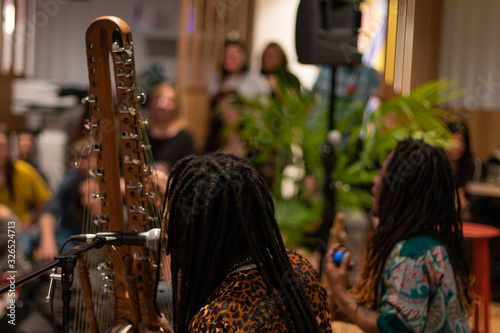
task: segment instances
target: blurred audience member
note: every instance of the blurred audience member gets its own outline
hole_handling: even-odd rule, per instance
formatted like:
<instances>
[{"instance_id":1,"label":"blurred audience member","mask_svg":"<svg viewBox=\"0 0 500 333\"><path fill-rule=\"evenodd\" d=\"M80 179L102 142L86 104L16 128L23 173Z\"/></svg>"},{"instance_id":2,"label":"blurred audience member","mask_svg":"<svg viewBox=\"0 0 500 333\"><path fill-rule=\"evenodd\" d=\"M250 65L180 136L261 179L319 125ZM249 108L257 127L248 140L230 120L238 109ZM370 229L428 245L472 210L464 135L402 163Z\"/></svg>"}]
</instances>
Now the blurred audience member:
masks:
<instances>
[{"instance_id":1,"label":"blurred audience member","mask_svg":"<svg viewBox=\"0 0 500 333\"><path fill-rule=\"evenodd\" d=\"M214 98L214 102L212 106L211 122L208 136L206 142L204 151L207 153L219 150L225 153L229 153L241 157L246 157L246 149L244 141L238 136L238 131L233 128L229 129L237 123L240 115L238 110L234 102L236 98L235 93L224 93L220 92Z\"/></svg>"},{"instance_id":2,"label":"blurred audience member","mask_svg":"<svg viewBox=\"0 0 500 333\"><path fill-rule=\"evenodd\" d=\"M17 146L18 155L19 159L23 160L29 163L43 176L43 175L38 165L37 157L36 136L34 132L26 129L22 129L17 131Z\"/></svg>"},{"instance_id":3,"label":"blurred audience member","mask_svg":"<svg viewBox=\"0 0 500 333\"><path fill-rule=\"evenodd\" d=\"M366 105L370 97L376 95L379 84L379 73L373 68L363 64L357 64L355 65L340 65L336 66L335 87L335 97L339 99L343 100L347 103L358 103L362 105ZM324 96L328 101L331 93L332 74L332 70L331 66L321 66L319 75L314 85L314 89Z\"/></svg>"},{"instance_id":4,"label":"blurred audience member","mask_svg":"<svg viewBox=\"0 0 500 333\"><path fill-rule=\"evenodd\" d=\"M481 177L482 165L480 159L472 154L470 147L469 134L467 125L463 122L459 120L456 120L448 122L448 127L453 134L454 141L452 146L447 149L446 152L457 178L459 188L459 192L462 210L462 219L470 221L473 217L471 211L471 205L470 198L467 197L465 189L466 183L470 181L479 181Z\"/></svg>"},{"instance_id":5,"label":"blurred audience member","mask_svg":"<svg viewBox=\"0 0 500 333\"><path fill-rule=\"evenodd\" d=\"M222 78L215 77L213 81L209 83L208 92L210 96L214 96L218 93L223 93L234 92L245 97L250 98L261 93L270 93L271 89L268 82L264 76L260 74L251 72L249 69L248 55L246 46L242 42L236 41L227 41L224 45L222 68Z\"/></svg>"},{"instance_id":6,"label":"blurred audience member","mask_svg":"<svg viewBox=\"0 0 500 333\"><path fill-rule=\"evenodd\" d=\"M38 229L34 224L38 221L38 217L44 206L51 197L51 193L47 184L33 166L26 162L21 160L12 160L11 155L9 136L6 132L0 132L0 203L6 205L18 218L21 224L21 237L20 246L26 257L31 258L33 249L39 234ZM43 238L43 225L40 223L40 230Z\"/></svg>"},{"instance_id":7,"label":"blurred audience member","mask_svg":"<svg viewBox=\"0 0 500 333\"><path fill-rule=\"evenodd\" d=\"M153 157L155 162L164 162L168 164L168 170L180 159L188 155L195 153L194 140L190 132L182 126L179 120L179 116L180 102L176 90L173 85L164 82L159 84L153 92L151 97L148 124L149 139Z\"/></svg>"},{"instance_id":8,"label":"blurred audience member","mask_svg":"<svg viewBox=\"0 0 500 333\"><path fill-rule=\"evenodd\" d=\"M17 131L17 146L18 158L27 162L31 164L37 171L46 182L49 181L46 175L42 170L39 164L39 161L37 153L37 144L36 146L37 133L26 129L22 129Z\"/></svg>"},{"instance_id":9,"label":"blurred audience member","mask_svg":"<svg viewBox=\"0 0 500 333\"><path fill-rule=\"evenodd\" d=\"M21 231L21 227L19 222L16 217L7 206L0 204L0 286L12 282L12 276L14 275L16 279L29 273L32 269L31 264L24 256L23 251L17 250L20 239ZM8 322L15 318L14 322L18 325L29 315L30 308L26 303L30 289L27 285L16 288L15 294L10 291L0 295L0 332L11 332L13 325ZM11 305L12 300L16 300L15 317L6 315L9 310L7 306Z\"/></svg>"},{"instance_id":10,"label":"blurred audience member","mask_svg":"<svg viewBox=\"0 0 500 333\"><path fill-rule=\"evenodd\" d=\"M261 73L266 76L270 85L274 97L279 97L279 92L278 81L287 89L295 89L300 91L301 87L299 79L288 70L288 59L282 47L277 42L271 42L266 47L262 55L261 64Z\"/></svg>"},{"instance_id":11,"label":"blurred audience member","mask_svg":"<svg viewBox=\"0 0 500 333\"><path fill-rule=\"evenodd\" d=\"M342 149L348 144L349 137L356 127L360 125L369 118L373 110L377 109L380 101L378 97L379 79L379 73L373 68L360 63L355 65L340 65L336 66L335 77L335 88L334 92L335 102L335 109L333 115L335 121L336 129L342 133L342 140L337 146ZM330 106L330 100L332 89L332 70L331 66L322 66L319 74L313 88L322 97L320 101ZM327 112L329 107L324 108L315 108L320 111ZM328 119L330 115L325 118Z\"/></svg>"},{"instance_id":12,"label":"blurred audience member","mask_svg":"<svg viewBox=\"0 0 500 333\"><path fill-rule=\"evenodd\" d=\"M22 251L16 251L17 246L19 243L19 239L21 231L21 227L17 218L7 206L0 204L0 272L16 271L18 277L29 273L32 265L26 260ZM14 262L15 270L8 264Z\"/></svg>"},{"instance_id":13,"label":"blurred audience member","mask_svg":"<svg viewBox=\"0 0 500 333\"><path fill-rule=\"evenodd\" d=\"M98 191L90 192L81 190L86 186L90 168L94 160L95 156L88 151L88 138L82 138L73 143L72 148L72 153L75 167L64 175L62 179L55 195L52 199L46 206L40 218L40 224L43 225L42 236L40 242L40 246L37 252L37 257L41 260L52 260L66 239L72 235L82 233L83 213L83 205L84 199L81 195L89 196L92 193L98 193Z\"/></svg>"},{"instance_id":14,"label":"blurred audience member","mask_svg":"<svg viewBox=\"0 0 500 333\"><path fill-rule=\"evenodd\" d=\"M230 153L244 158L247 154L245 144L238 135L238 130L234 128L239 118L240 114L236 104L238 96L247 98L251 98L261 94L271 94L271 88L265 76L259 73L250 72L247 49L245 45L239 41L227 41L224 45L224 56L221 68L222 74L222 79L214 83L209 84L209 95L212 96L210 108L211 116L209 128L209 132L204 149L205 152L211 152L219 149L226 153ZM227 131L229 127L233 127L229 131Z\"/></svg>"},{"instance_id":15,"label":"blurred audience member","mask_svg":"<svg viewBox=\"0 0 500 333\"><path fill-rule=\"evenodd\" d=\"M481 161L475 156L471 152L468 128L464 122L457 120L448 122L448 127L453 134L454 142L453 146L446 150L447 155L457 176L459 187L463 188L468 181L479 181L481 177Z\"/></svg>"}]
</instances>

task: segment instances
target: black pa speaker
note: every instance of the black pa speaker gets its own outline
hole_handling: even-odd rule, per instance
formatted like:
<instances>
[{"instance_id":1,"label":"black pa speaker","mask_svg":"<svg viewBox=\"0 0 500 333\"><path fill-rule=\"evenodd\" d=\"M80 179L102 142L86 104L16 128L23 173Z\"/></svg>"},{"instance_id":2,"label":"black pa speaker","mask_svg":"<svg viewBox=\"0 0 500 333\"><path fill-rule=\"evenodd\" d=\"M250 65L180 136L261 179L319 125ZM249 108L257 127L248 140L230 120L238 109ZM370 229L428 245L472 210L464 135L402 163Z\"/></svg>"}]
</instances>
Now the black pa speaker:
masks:
<instances>
[{"instance_id":1,"label":"black pa speaker","mask_svg":"<svg viewBox=\"0 0 500 333\"><path fill-rule=\"evenodd\" d=\"M361 24L361 12L355 6L352 0L301 0L298 7L296 23L296 50L299 62L305 64L310 64L333 65L339 64L344 65L352 65L361 63L361 55L357 49L358 31Z\"/></svg>"}]
</instances>

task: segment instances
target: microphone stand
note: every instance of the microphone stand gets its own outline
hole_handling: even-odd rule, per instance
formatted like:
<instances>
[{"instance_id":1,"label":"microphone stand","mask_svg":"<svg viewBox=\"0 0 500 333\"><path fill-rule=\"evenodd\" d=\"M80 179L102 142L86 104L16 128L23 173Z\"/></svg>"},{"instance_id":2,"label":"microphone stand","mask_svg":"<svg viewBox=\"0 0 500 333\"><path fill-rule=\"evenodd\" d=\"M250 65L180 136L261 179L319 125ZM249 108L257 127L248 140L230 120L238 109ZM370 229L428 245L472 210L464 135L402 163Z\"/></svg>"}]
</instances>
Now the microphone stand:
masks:
<instances>
[{"instance_id":1,"label":"microphone stand","mask_svg":"<svg viewBox=\"0 0 500 333\"><path fill-rule=\"evenodd\" d=\"M324 203L323 220L317 232L319 250L321 258L323 258L327 251L330 229L335 218L335 188L334 181L332 178L332 173L335 168L336 163L335 146L327 139L322 147L323 159L325 174L325 180L323 186ZM336 98L335 94L336 76L336 66L334 63L331 67L331 82L329 110L329 131L332 131L335 127L335 104ZM322 272L322 265L320 265L320 276Z\"/></svg>"},{"instance_id":2,"label":"microphone stand","mask_svg":"<svg viewBox=\"0 0 500 333\"><path fill-rule=\"evenodd\" d=\"M70 315L71 289L74 278L74 269L76 266L77 261L82 254L94 248L101 248L105 243L105 239L96 236L92 241L78 248L74 248L54 257L54 261L16 280L14 284L17 287L25 284L53 269L57 267L61 267L61 275L51 275L51 281L49 289L49 296L53 285L53 279L59 279L60 277L62 288L63 314L63 332L69 332L69 328L68 326ZM0 294L1 294L11 289L11 284L8 283L0 287Z\"/></svg>"}]
</instances>

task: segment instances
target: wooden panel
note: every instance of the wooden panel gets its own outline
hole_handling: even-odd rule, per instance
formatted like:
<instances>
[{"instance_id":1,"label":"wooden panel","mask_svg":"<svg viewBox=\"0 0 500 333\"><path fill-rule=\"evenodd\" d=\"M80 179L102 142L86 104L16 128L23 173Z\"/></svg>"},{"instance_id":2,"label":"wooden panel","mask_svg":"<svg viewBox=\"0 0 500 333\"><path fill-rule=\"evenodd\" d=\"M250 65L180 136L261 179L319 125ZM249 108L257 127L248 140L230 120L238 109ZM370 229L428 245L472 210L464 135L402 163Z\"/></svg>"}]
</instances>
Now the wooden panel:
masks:
<instances>
[{"instance_id":1,"label":"wooden panel","mask_svg":"<svg viewBox=\"0 0 500 333\"><path fill-rule=\"evenodd\" d=\"M187 20L188 22L187 13L191 5L189 0L182 0L181 5L181 15L179 31L180 33L178 44L177 59L178 66L177 83L179 90L186 85L185 80L185 71L187 59L186 60L188 43L188 38L186 30Z\"/></svg>"},{"instance_id":2,"label":"wooden panel","mask_svg":"<svg viewBox=\"0 0 500 333\"><path fill-rule=\"evenodd\" d=\"M191 35L192 40L190 52L192 52L188 56L189 59L192 59L191 64L191 75L190 86L194 86L203 85L203 82L200 83L199 76L202 71L201 69L203 65L203 60L200 56L200 50L202 46L204 32L204 28L202 20L204 14L202 10L203 9L203 0L195 0L193 5L196 9L194 13L195 21L194 32L192 36Z\"/></svg>"},{"instance_id":3,"label":"wooden panel","mask_svg":"<svg viewBox=\"0 0 500 333\"><path fill-rule=\"evenodd\" d=\"M206 89L192 88L190 89L185 89L181 101L184 110L190 110L190 112L185 112L183 116L191 133L194 135L195 143L197 147L202 147L208 134L208 124L210 120L209 113L209 98L206 93Z\"/></svg>"},{"instance_id":4,"label":"wooden panel","mask_svg":"<svg viewBox=\"0 0 500 333\"><path fill-rule=\"evenodd\" d=\"M404 51L406 30L406 26L407 0L399 0L398 7L398 13L396 33L395 55L394 76L394 91L399 94L402 89L402 83L404 63Z\"/></svg>"},{"instance_id":5,"label":"wooden panel","mask_svg":"<svg viewBox=\"0 0 500 333\"><path fill-rule=\"evenodd\" d=\"M215 54L214 39L216 24L216 12L214 9L213 2L207 1L205 5L204 29L206 38L204 38L203 51L202 55L203 59L206 59L207 63L214 63L216 59ZM208 68L203 68L202 77L202 82L208 82L210 73Z\"/></svg>"},{"instance_id":6,"label":"wooden panel","mask_svg":"<svg viewBox=\"0 0 500 333\"><path fill-rule=\"evenodd\" d=\"M412 71L411 82L411 87L414 88L438 77L439 53L439 43L440 29L441 9L442 5L441 1L429 0L416 0L415 17L414 44L413 51Z\"/></svg>"},{"instance_id":7,"label":"wooden panel","mask_svg":"<svg viewBox=\"0 0 500 333\"><path fill-rule=\"evenodd\" d=\"M463 114L469 128L471 147L472 152L479 156L482 161L486 161L491 155L494 149L500 147L500 110L491 112L487 111L475 111Z\"/></svg>"},{"instance_id":8,"label":"wooden panel","mask_svg":"<svg viewBox=\"0 0 500 333\"><path fill-rule=\"evenodd\" d=\"M0 114L0 128L7 130L15 130L25 126L25 117L12 114L11 108L12 98L12 85L13 79L25 77L29 58L33 57L34 38L29 38L26 36L28 32L28 22L34 20L31 16L34 12L36 2L23 0L12 1L0 0L0 9L2 9L2 15L0 15L0 56L0 102L3 108ZM14 30L9 34L6 30L7 14L5 11L5 5L16 5L15 11Z\"/></svg>"},{"instance_id":9,"label":"wooden panel","mask_svg":"<svg viewBox=\"0 0 500 333\"><path fill-rule=\"evenodd\" d=\"M18 116L11 113L12 97L12 77L0 77L0 105L2 105L2 110L0 113L0 130L16 130L20 128L25 126L25 116Z\"/></svg>"},{"instance_id":10,"label":"wooden panel","mask_svg":"<svg viewBox=\"0 0 500 333\"><path fill-rule=\"evenodd\" d=\"M422 84L438 77L440 25L442 2L433 0L393 0L389 2L388 19L387 52L386 65L387 71L385 80L387 85L392 85L395 92L406 94L412 89Z\"/></svg>"}]
</instances>

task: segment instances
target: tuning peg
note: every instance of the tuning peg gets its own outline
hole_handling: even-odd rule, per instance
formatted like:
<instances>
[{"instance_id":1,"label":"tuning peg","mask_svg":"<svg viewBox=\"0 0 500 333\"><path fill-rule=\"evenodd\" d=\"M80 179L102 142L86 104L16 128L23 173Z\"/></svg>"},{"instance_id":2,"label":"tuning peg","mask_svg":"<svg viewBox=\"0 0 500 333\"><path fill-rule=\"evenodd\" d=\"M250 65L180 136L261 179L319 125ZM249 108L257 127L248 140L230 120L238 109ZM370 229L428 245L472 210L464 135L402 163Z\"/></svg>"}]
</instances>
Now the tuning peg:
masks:
<instances>
[{"instance_id":1,"label":"tuning peg","mask_svg":"<svg viewBox=\"0 0 500 333\"><path fill-rule=\"evenodd\" d=\"M85 119L84 121L84 125L85 129L90 131L91 128L95 128L99 126L99 121L97 120L94 122L90 121L89 119Z\"/></svg>"},{"instance_id":2,"label":"tuning peg","mask_svg":"<svg viewBox=\"0 0 500 333\"><path fill-rule=\"evenodd\" d=\"M124 162L124 163L128 164L141 165L141 161L140 160L131 158L129 155L125 155L123 160Z\"/></svg>"},{"instance_id":3,"label":"tuning peg","mask_svg":"<svg viewBox=\"0 0 500 333\"><path fill-rule=\"evenodd\" d=\"M120 77L133 77L135 75L134 70L129 70L131 71L127 73L126 74L122 68L119 68L115 71L117 72L117 76Z\"/></svg>"},{"instance_id":4,"label":"tuning peg","mask_svg":"<svg viewBox=\"0 0 500 333\"><path fill-rule=\"evenodd\" d=\"M131 65L132 63L132 58L129 58L124 60L121 56L117 55L115 57L115 64L126 65Z\"/></svg>"},{"instance_id":5,"label":"tuning peg","mask_svg":"<svg viewBox=\"0 0 500 333\"><path fill-rule=\"evenodd\" d=\"M96 101L96 96L92 94L90 95L85 97L81 99L81 103L83 104L90 103L95 103Z\"/></svg>"},{"instance_id":6,"label":"tuning peg","mask_svg":"<svg viewBox=\"0 0 500 333\"><path fill-rule=\"evenodd\" d=\"M102 193L94 193L91 195L93 199L105 199L106 197L106 193L104 192L100 192Z\"/></svg>"},{"instance_id":7,"label":"tuning peg","mask_svg":"<svg viewBox=\"0 0 500 333\"><path fill-rule=\"evenodd\" d=\"M133 84L130 86L126 86L124 82L122 81L118 81L118 82L117 86L119 90L120 89L124 90L128 92L132 91L136 88L135 87Z\"/></svg>"},{"instance_id":8,"label":"tuning peg","mask_svg":"<svg viewBox=\"0 0 500 333\"><path fill-rule=\"evenodd\" d=\"M97 226L101 224L104 224L109 222L108 217L103 215L97 215L93 217L93 223Z\"/></svg>"},{"instance_id":9,"label":"tuning peg","mask_svg":"<svg viewBox=\"0 0 500 333\"><path fill-rule=\"evenodd\" d=\"M123 113L128 113L133 116L135 116L136 112L136 109L133 107L129 107L125 105L121 105L120 108L120 112Z\"/></svg>"},{"instance_id":10,"label":"tuning peg","mask_svg":"<svg viewBox=\"0 0 500 333\"><path fill-rule=\"evenodd\" d=\"M144 104L146 102L147 98L145 93L140 93L137 97L139 103Z\"/></svg>"},{"instance_id":11,"label":"tuning peg","mask_svg":"<svg viewBox=\"0 0 500 333\"><path fill-rule=\"evenodd\" d=\"M127 188L132 188L136 190L138 192L142 192L143 186L144 185L140 182L137 182L135 185L132 180L128 180L127 183Z\"/></svg>"}]
</instances>

